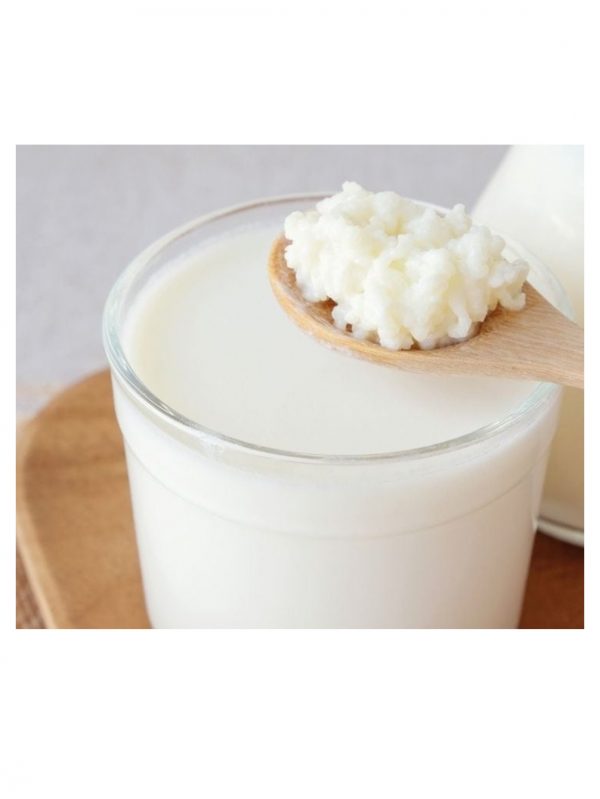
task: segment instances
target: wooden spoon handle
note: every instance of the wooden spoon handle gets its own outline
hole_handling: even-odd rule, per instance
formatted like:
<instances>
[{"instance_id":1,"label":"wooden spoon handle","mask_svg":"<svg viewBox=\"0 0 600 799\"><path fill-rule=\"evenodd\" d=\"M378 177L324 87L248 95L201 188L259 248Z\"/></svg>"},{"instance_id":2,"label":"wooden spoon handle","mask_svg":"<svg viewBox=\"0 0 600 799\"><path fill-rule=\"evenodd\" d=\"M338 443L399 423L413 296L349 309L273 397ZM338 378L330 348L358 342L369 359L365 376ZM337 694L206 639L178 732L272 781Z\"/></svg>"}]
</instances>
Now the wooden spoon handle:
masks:
<instances>
[{"instance_id":1,"label":"wooden spoon handle","mask_svg":"<svg viewBox=\"0 0 600 799\"><path fill-rule=\"evenodd\" d=\"M524 354L524 362L527 366L529 375L538 379L580 389L584 389L584 330L568 320L570 326L564 325L560 341L554 341L545 350L539 349L535 354L533 361L527 362L527 353Z\"/></svg>"},{"instance_id":2,"label":"wooden spoon handle","mask_svg":"<svg viewBox=\"0 0 600 799\"><path fill-rule=\"evenodd\" d=\"M555 383L580 389L584 389L584 358L583 353L584 331L575 324L571 322L569 328L564 326L560 340L552 339L543 347L538 345L534 348L522 341L513 348L509 359L505 362L503 357L500 353L493 370L495 374L501 373L506 376Z\"/></svg>"},{"instance_id":3,"label":"wooden spoon handle","mask_svg":"<svg viewBox=\"0 0 600 799\"><path fill-rule=\"evenodd\" d=\"M481 346L485 346L487 338L502 336L502 346L494 349L493 358L495 371L503 371L506 375L556 383L581 389L584 387L584 330L555 308L527 282L524 287L527 299L526 310L517 313L505 312L497 316L493 315L484 323L481 336L474 337L465 349L477 350Z\"/></svg>"}]
</instances>

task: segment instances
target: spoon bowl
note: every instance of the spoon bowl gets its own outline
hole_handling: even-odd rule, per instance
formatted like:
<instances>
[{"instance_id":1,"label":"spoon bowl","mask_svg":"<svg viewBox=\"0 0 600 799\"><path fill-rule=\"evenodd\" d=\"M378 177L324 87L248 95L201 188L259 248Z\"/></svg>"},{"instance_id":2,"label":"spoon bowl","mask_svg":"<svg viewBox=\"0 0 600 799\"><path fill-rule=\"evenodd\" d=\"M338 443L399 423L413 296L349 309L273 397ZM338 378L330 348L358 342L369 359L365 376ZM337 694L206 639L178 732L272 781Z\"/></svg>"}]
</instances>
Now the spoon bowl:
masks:
<instances>
[{"instance_id":1,"label":"spoon bowl","mask_svg":"<svg viewBox=\"0 0 600 799\"><path fill-rule=\"evenodd\" d=\"M294 271L288 267L285 257L285 249L290 242L283 235L274 242L269 256L268 271L271 286L277 300L288 316L303 330L312 335L323 344L373 362L410 371L454 375L476 375L552 382L583 389L583 330L554 307L527 282L524 286L526 304L523 310L516 312L498 306L481 324L478 333L468 340L429 350L414 348L407 350L390 350L373 341L360 339L334 325L331 312L335 305L333 301L311 303L304 299L296 283Z\"/></svg>"}]
</instances>

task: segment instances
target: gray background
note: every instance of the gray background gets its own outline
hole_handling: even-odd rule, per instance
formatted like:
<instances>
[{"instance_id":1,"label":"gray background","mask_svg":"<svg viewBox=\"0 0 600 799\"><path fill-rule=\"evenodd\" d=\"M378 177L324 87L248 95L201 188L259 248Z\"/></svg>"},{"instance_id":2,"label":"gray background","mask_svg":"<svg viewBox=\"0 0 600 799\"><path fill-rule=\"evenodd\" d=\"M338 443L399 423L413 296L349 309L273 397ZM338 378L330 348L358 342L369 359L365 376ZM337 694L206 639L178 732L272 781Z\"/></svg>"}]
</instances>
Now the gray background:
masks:
<instances>
[{"instance_id":1,"label":"gray background","mask_svg":"<svg viewBox=\"0 0 600 799\"><path fill-rule=\"evenodd\" d=\"M196 146L25 146L17 148L17 410L22 415L33 411L61 386L105 365L100 335L102 306L113 281L137 252L170 229L202 213L262 196L304 191L338 191L343 180L355 180L372 190L393 189L404 195L444 205L462 202L471 207L507 148L503 146Z\"/></svg>"}]
</instances>

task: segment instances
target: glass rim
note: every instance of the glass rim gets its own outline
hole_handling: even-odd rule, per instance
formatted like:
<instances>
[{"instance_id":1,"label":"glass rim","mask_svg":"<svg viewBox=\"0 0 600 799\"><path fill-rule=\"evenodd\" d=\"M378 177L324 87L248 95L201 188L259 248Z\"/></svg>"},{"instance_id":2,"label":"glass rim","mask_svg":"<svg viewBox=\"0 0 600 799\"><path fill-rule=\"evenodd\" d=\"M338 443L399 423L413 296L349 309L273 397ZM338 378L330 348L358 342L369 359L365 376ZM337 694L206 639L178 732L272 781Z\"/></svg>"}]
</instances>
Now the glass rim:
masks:
<instances>
[{"instance_id":1,"label":"glass rim","mask_svg":"<svg viewBox=\"0 0 600 799\"><path fill-rule=\"evenodd\" d=\"M212 442L220 447L278 460L330 465L395 462L427 458L470 447L495 437L519 425L525 418L544 406L561 390L558 384L539 382L527 397L508 414L495 421L462 435L422 447L379 453L337 455L299 452L265 446L245 441L209 428L185 416L164 402L150 390L136 373L125 354L121 341L119 325L120 312L129 290L134 282L156 256L170 245L206 224L258 208L281 205L295 201L318 202L335 192L290 193L236 204L195 218L170 231L152 243L134 258L115 281L106 301L103 314L103 345L112 372L118 376L126 389L148 409L169 425L193 435L203 442ZM535 262L565 305L570 306L563 288L548 268L519 244L500 234L509 247L516 247L529 260ZM444 212L449 209L428 202L413 200L419 204Z\"/></svg>"}]
</instances>

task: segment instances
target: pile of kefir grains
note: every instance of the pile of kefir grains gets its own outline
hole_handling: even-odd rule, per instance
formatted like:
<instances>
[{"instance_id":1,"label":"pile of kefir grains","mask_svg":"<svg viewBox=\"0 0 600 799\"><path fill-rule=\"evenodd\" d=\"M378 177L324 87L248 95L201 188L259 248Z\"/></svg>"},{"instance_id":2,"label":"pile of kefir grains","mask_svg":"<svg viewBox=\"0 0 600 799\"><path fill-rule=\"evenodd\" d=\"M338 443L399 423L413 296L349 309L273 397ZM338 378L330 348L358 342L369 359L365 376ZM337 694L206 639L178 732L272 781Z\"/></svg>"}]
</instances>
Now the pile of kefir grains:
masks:
<instances>
[{"instance_id":1,"label":"pile of kefir grains","mask_svg":"<svg viewBox=\"0 0 600 799\"><path fill-rule=\"evenodd\" d=\"M484 227L473 224L461 204L444 214L406 199L391 191L373 193L352 182L345 182L341 192L318 203L314 210L291 213L285 221L285 235L290 242L285 251L286 262L295 273L297 283L305 299L311 302L334 300L333 320L339 328L349 330L358 338L375 340L388 349L434 348L472 337L487 314L499 305L516 312L524 307L525 297L522 289L529 267L523 260L509 261L502 256L505 241Z\"/></svg>"}]
</instances>

